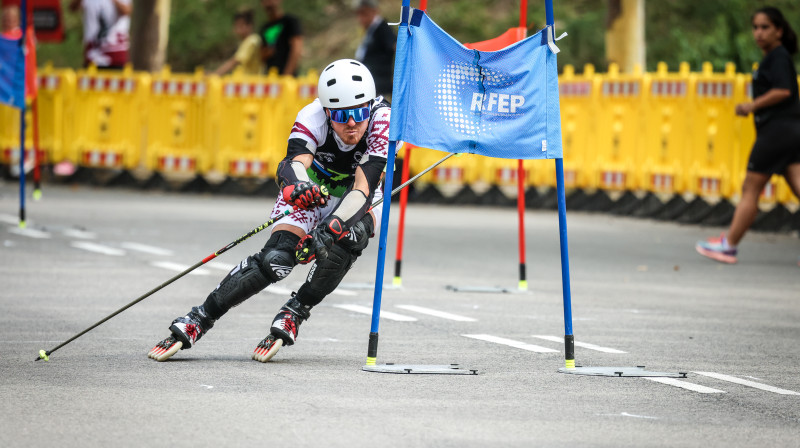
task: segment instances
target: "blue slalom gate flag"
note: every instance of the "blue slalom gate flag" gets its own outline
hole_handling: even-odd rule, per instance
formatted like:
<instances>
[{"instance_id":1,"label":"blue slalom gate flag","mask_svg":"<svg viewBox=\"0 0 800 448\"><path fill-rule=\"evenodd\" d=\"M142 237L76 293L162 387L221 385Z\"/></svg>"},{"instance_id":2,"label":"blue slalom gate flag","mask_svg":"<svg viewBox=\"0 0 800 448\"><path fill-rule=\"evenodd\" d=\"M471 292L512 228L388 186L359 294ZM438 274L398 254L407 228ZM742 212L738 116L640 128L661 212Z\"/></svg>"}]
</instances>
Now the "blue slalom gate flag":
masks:
<instances>
[{"instance_id":1,"label":"blue slalom gate flag","mask_svg":"<svg viewBox=\"0 0 800 448\"><path fill-rule=\"evenodd\" d=\"M0 36L0 103L4 103L23 110L25 106L25 86L24 69L25 59L18 39L7 39Z\"/></svg>"},{"instance_id":2,"label":"blue slalom gate flag","mask_svg":"<svg viewBox=\"0 0 800 448\"><path fill-rule=\"evenodd\" d=\"M445 32L421 10L411 10L410 19L401 25L398 34L392 101L393 107L390 129L390 140L403 141L419 146L448 152L471 153L497 158L520 159L562 159L557 63L551 27L499 51L487 52L468 49Z\"/></svg>"}]
</instances>

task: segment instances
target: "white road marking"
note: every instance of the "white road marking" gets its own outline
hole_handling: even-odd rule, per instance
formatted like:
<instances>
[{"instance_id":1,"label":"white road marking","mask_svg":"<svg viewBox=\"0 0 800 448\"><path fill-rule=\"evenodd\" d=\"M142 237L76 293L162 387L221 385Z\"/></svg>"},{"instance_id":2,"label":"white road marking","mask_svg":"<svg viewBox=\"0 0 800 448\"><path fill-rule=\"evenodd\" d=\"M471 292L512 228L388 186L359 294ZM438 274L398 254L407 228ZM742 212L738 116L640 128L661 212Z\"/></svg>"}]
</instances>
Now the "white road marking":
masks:
<instances>
[{"instance_id":1,"label":"white road marking","mask_svg":"<svg viewBox=\"0 0 800 448\"><path fill-rule=\"evenodd\" d=\"M616 349L598 346L593 344L575 341L574 344L576 346L588 349L607 353L622 354L628 353L627 352ZM565 342L563 337L544 335L532 335L532 337L551 341L556 342Z\"/></svg>"},{"instance_id":2,"label":"white road marking","mask_svg":"<svg viewBox=\"0 0 800 448\"><path fill-rule=\"evenodd\" d=\"M167 261L156 261L149 263L153 266L174 271L181 272L189 268L190 266ZM209 271L201 268L197 268L189 273L189 275L208 275L211 273Z\"/></svg>"},{"instance_id":3,"label":"white road marking","mask_svg":"<svg viewBox=\"0 0 800 448\"><path fill-rule=\"evenodd\" d=\"M354 312L370 315L372 315L372 308L353 304L333 304L334 307ZM380 317L383 319L387 319L395 321L401 321L408 322L417 321L416 318L399 314L384 311L380 311Z\"/></svg>"},{"instance_id":4,"label":"white road marking","mask_svg":"<svg viewBox=\"0 0 800 448\"><path fill-rule=\"evenodd\" d=\"M230 264L217 261L210 261L204 265L207 266L207 267L225 271L230 272L233 268L237 266L237 264Z\"/></svg>"},{"instance_id":5,"label":"white road marking","mask_svg":"<svg viewBox=\"0 0 800 448\"><path fill-rule=\"evenodd\" d=\"M706 394L711 393L727 393L724 391L720 390L679 380L674 378L660 377L641 377L647 380L652 381L673 386L678 387L697 392Z\"/></svg>"},{"instance_id":6,"label":"white road marking","mask_svg":"<svg viewBox=\"0 0 800 448\"><path fill-rule=\"evenodd\" d=\"M19 224L19 218L20 217L7 214L0 214L0 221L10 224L17 225ZM30 221L27 222L30 223Z\"/></svg>"},{"instance_id":7,"label":"white road marking","mask_svg":"<svg viewBox=\"0 0 800 448\"><path fill-rule=\"evenodd\" d=\"M64 229L63 234L67 237L71 238L86 239L96 239L96 234L92 232L82 230L74 229Z\"/></svg>"},{"instance_id":8,"label":"white road marking","mask_svg":"<svg viewBox=\"0 0 800 448\"><path fill-rule=\"evenodd\" d=\"M352 291L340 288L338 288L331 292L331 294L343 296L357 296L358 294L354 291Z\"/></svg>"},{"instance_id":9,"label":"white road marking","mask_svg":"<svg viewBox=\"0 0 800 448\"><path fill-rule=\"evenodd\" d=\"M167 249L160 248L133 242L124 242L120 244L122 248L134 251L146 253L154 255L165 256L170 256L174 254L173 252Z\"/></svg>"},{"instance_id":10,"label":"white road marking","mask_svg":"<svg viewBox=\"0 0 800 448\"><path fill-rule=\"evenodd\" d=\"M49 233L33 229L25 228L13 227L9 227L8 230L10 233L14 233L23 236L39 239L48 239L52 237Z\"/></svg>"},{"instance_id":11,"label":"white road marking","mask_svg":"<svg viewBox=\"0 0 800 448\"><path fill-rule=\"evenodd\" d=\"M442 318L455 321L466 322L473 322L477 321L476 319L453 314L445 312L427 308L411 305L396 305L396 308L404 309L410 311Z\"/></svg>"},{"instance_id":12,"label":"white road marking","mask_svg":"<svg viewBox=\"0 0 800 448\"><path fill-rule=\"evenodd\" d=\"M265 293L266 292L278 295L287 295L291 294L292 290L287 288L282 287L275 285L271 285L264 289Z\"/></svg>"},{"instance_id":13,"label":"white road marking","mask_svg":"<svg viewBox=\"0 0 800 448\"><path fill-rule=\"evenodd\" d=\"M658 419L657 417L647 416L638 415L632 414L626 412L622 412L620 415L622 416L629 417L645 419Z\"/></svg>"},{"instance_id":14,"label":"white road marking","mask_svg":"<svg viewBox=\"0 0 800 448\"><path fill-rule=\"evenodd\" d=\"M123 250L102 245L90 242L84 241L74 241L69 244L73 247L84 250L101 254L115 256L123 256L127 253Z\"/></svg>"},{"instance_id":15,"label":"white road marking","mask_svg":"<svg viewBox=\"0 0 800 448\"><path fill-rule=\"evenodd\" d=\"M501 344L529 351L541 353L556 353L559 351L552 349L509 339L499 337L485 334L462 334L462 336L475 339Z\"/></svg>"},{"instance_id":16,"label":"white road marking","mask_svg":"<svg viewBox=\"0 0 800 448\"><path fill-rule=\"evenodd\" d=\"M647 419L658 419L658 417L646 416L639 415L627 413L628 412L622 412L618 414L599 414L597 415L604 416L619 416L636 418Z\"/></svg>"},{"instance_id":17,"label":"white road marking","mask_svg":"<svg viewBox=\"0 0 800 448\"><path fill-rule=\"evenodd\" d=\"M766 391L784 395L800 395L800 393L793 391L779 388L747 380L732 376L711 372L703 372L697 371L693 373L705 376L746 386Z\"/></svg>"}]
</instances>

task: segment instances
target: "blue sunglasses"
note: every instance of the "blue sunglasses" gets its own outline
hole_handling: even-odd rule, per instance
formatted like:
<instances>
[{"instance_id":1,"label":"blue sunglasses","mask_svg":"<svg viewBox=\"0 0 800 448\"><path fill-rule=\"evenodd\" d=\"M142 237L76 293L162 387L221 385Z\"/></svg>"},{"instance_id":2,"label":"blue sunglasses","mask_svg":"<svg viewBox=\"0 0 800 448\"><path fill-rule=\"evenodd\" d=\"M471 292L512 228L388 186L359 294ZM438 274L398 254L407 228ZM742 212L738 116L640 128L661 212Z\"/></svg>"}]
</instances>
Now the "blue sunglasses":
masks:
<instances>
[{"instance_id":1,"label":"blue sunglasses","mask_svg":"<svg viewBox=\"0 0 800 448\"><path fill-rule=\"evenodd\" d=\"M329 109L331 120L338 123L347 123L351 117L353 118L356 123L369 119L370 113L370 107L367 106L348 109Z\"/></svg>"}]
</instances>

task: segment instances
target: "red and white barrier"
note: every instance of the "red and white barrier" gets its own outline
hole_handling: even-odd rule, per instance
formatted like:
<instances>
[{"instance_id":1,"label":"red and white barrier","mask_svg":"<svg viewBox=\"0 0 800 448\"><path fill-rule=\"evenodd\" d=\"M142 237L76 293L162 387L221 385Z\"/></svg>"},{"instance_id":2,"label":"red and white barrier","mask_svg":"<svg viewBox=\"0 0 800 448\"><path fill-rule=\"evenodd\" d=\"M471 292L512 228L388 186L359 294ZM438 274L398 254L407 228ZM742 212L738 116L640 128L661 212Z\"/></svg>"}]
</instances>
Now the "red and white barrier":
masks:
<instances>
[{"instance_id":1,"label":"red and white barrier","mask_svg":"<svg viewBox=\"0 0 800 448\"><path fill-rule=\"evenodd\" d=\"M603 171L601 174L601 182L603 187L615 189L625 189L627 175L624 171Z\"/></svg>"},{"instance_id":2,"label":"red and white barrier","mask_svg":"<svg viewBox=\"0 0 800 448\"><path fill-rule=\"evenodd\" d=\"M236 159L238 160L231 160L229 164L230 173L235 176L257 176L264 177L267 173L268 167L268 163L260 160Z\"/></svg>"},{"instance_id":3,"label":"red and white barrier","mask_svg":"<svg viewBox=\"0 0 800 448\"><path fill-rule=\"evenodd\" d=\"M602 94L605 96L639 96L641 89L639 81L605 81L602 85Z\"/></svg>"},{"instance_id":4,"label":"red and white barrier","mask_svg":"<svg viewBox=\"0 0 800 448\"><path fill-rule=\"evenodd\" d=\"M104 92L117 93L121 92L128 93L132 93L136 87L136 81L132 79L111 78L88 76L81 76L79 80L78 86L80 90L85 91Z\"/></svg>"},{"instance_id":5,"label":"red and white barrier","mask_svg":"<svg viewBox=\"0 0 800 448\"><path fill-rule=\"evenodd\" d=\"M588 80L583 82L563 82L559 84L559 93L561 96L574 97L587 97L591 95L591 90L592 84Z\"/></svg>"},{"instance_id":6,"label":"red and white barrier","mask_svg":"<svg viewBox=\"0 0 800 448\"><path fill-rule=\"evenodd\" d=\"M192 172L195 170L196 162L195 158L187 156L163 156L158 158L158 165L160 170L172 172Z\"/></svg>"},{"instance_id":7,"label":"red and white barrier","mask_svg":"<svg viewBox=\"0 0 800 448\"><path fill-rule=\"evenodd\" d=\"M279 96L281 92L281 85L273 83L268 84L262 83L229 82L224 84L223 88L224 96L230 98L275 98Z\"/></svg>"},{"instance_id":8,"label":"red and white barrier","mask_svg":"<svg viewBox=\"0 0 800 448\"><path fill-rule=\"evenodd\" d=\"M433 170L433 174L434 182L440 183L457 182L462 182L464 175L464 169L460 167L441 167Z\"/></svg>"},{"instance_id":9,"label":"red and white barrier","mask_svg":"<svg viewBox=\"0 0 800 448\"><path fill-rule=\"evenodd\" d=\"M652 188L657 191L664 192L673 192L675 183L674 180L674 176L670 174L653 174L650 179Z\"/></svg>"},{"instance_id":10,"label":"red and white barrier","mask_svg":"<svg viewBox=\"0 0 800 448\"><path fill-rule=\"evenodd\" d=\"M697 83L697 96L707 98L729 98L733 96L733 91L734 89L732 81L701 81Z\"/></svg>"},{"instance_id":11,"label":"red and white barrier","mask_svg":"<svg viewBox=\"0 0 800 448\"><path fill-rule=\"evenodd\" d=\"M686 81L653 81L651 85L651 95L663 97L683 97L687 95L688 88Z\"/></svg>"},{"instance_id":12,"label":"red and white barrier","mask_svg":"<svg viewBox=\"0 0 800 448\"><path fill-rule=\"evenodd\" d=\"M122 154L115 152L99 150L89 150L84 152L82 157L83 165L87 166L109 168L122 168L122 164L123 158Z\"/></svg>"},{"instance_id":13,"label":"red and white barrier","mask_svg":"<svg viewBox=\"0 0 800 448\"><path fill-rule=\"evenodd\" d=\"M721 180L718 178L702 177L698 179L698 186L701 194L720 194Z\"/></svg>"}]
</instances>

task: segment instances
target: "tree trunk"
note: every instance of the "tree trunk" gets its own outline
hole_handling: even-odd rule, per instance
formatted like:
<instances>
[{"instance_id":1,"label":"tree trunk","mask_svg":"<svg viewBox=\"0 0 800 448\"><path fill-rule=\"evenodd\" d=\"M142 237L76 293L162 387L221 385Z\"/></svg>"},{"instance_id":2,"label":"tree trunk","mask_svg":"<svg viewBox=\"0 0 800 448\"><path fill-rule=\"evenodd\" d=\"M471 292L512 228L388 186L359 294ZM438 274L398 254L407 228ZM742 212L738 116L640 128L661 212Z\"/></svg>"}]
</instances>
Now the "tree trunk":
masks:
<instances>
[{"instance_id":1,"label":"tree trunk","mask_svg":"<svg viewBox=\"0 0 800 448\"><path fill-rule=\"evenodd\" d=\"M644 12L645 0L607 0L608 11L605 36L606 52L607 63L617 63L621 72L632 73L638 65L639 69L645 70L645 58L646 46L644 37L645 17Z\"/></svg>"},{"instance_id":2,"label":"tree trunk","mask_svg":"<svg viewBox=\"0 0 800 448\"><path fill-rule=\"evenodd\" d=\"M131 25L131 38L130 55L134 70L147 71L151 72L160 70L164 64L166 57L166 51L168 39L171 0L137 0L133 5Z\"/></svg>"}]
</instances>

